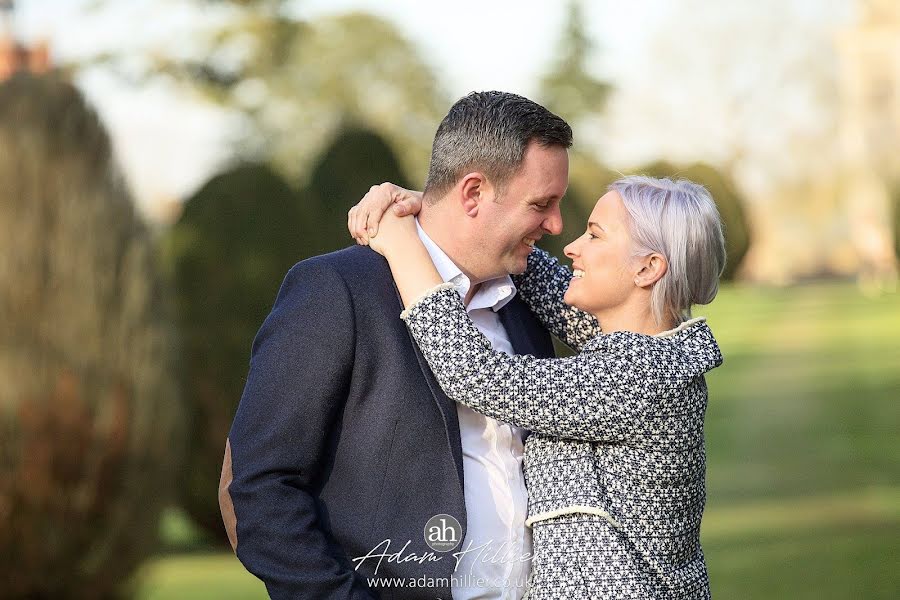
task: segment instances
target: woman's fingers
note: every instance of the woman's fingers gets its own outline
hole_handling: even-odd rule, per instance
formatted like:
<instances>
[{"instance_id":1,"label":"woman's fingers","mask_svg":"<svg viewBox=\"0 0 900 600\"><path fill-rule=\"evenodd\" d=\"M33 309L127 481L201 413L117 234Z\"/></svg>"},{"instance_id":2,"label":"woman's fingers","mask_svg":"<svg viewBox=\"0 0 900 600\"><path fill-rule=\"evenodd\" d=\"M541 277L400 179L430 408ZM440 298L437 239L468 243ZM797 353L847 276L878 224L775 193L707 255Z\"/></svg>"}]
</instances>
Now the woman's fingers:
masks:
<instances>
[{"instance_id":1,"label":"woman's fingers","mask_svg":"<svg viewBox=\"0 0 900 600\"><path fill-rule=\"evenodd\" d=\"M347 221L347 225L348 231L353 239L358 242L357 237L355 233L354 222L354 215L356 208L355 206L348 209Z\"/></svg>"},{"instance_id":2,"label":"woman's fingers","mask_svg":"<svg viewBox=\"0 0 900 600\"><path fill-rule=\"evenodd\" d=\"M414 198L405 197L405 198L399 200L394 203L393 208L394 214L401 216L414 215L418 213L421 202Z\"/></svg>"},{"instance_id":3,"label":"woman's fingers","mask_svg":"<svg viewBox=\"0 0 900 600\"><path fill-rule=\"evenodd\" d=\"M360 207L358 216L357 217L356 229L358 237L363 245L367 245L369 241L370 233L369 235L367 221L369 218L369 214L364 207Z\"/></svg>"},{"instance_id":4,"label":"woman's fingers","mask_svg":"<svg viewBox=\"0 0 900 600\"><path fill-rule=\"evenodd\" d=\"M378 228L378 224L383 214L383 210L376 219L373 213L371 212L366 215L366 227L368 237L373 237L377 235Z\"/></svg>"},{"instance_id":5,"label":"woman's fingers","mask_svg":"<svg viewBox=\"0 0 900 600\"><path fill-rule=\"evenodd\" d=\"M371 234L368 229L368 224L367 222L370 217L370 213L366 212L361 207L356 228L357 228L358 235L361 240L363 245L367 245Z\"/></svg>"},{"instance_id":6,"label":"woman's fingers","mask_svg":"<svg viewBox=\"0 0 900 600\"><path fill-rule=\"evenodd\" d=\"M357 213L354 223L354 232L356 236L364 246L367 240L366 222L368 211L366 203L362 200L356 206Z\"/></svg>"},{"instance_id":7,"label":"woman's fingers","mask_svg":"<svg viewBox=\"0 0 900 600\"><path fill-rule=\"evenodd\" d=\"M379 185L372 186L369 191L364 197L358 205L364 216L360 223L364 231L365 238L374 237L377 233L378 225L384 213L392 205L395 190L402 189L390 183L386 182Z\"/></svg>"},{"instance_id":8,"label":"woman's fingers","mask_svg":"<svg viewBox=\"0 0 900 600\"><path fill-rule=\"evenodd\" d=\"M372 186L362 199L348 213L348 229L352 237L361 245L367 245L372 237L378 234L379 223L387 210L393 206L393 213L399 216L415 215L421 210L421 193L411 191L388 182L378 185Z\"/></svg>"},{"instance_id":9,"label":"woman's fingers","mask_svg":"<svg viewBox=\"0 0 900 600\"><path fill-rule=\"evenodd\" d=\"M357 205L350 209L348 224L348 228L351 234L359 245L366 245L368 242L368 237L365 231L365 220L366 216L361 206Z\"/></svg>"},{"instance_id":10,"label":"woman's fingers","mask_svg":"<svg viewBox=\"0 0 900 600\"><path fill-rule=\"evenodd\" d=\"M354 207L354 215L351 232L357 240L358 243L363 244L364 237L360 225L360 221L362 214L362 208L359 204Z\"/></svg>"},{"instance_id":11,"label":"woman's fingers","mask_svg":"<svg viewBox=\"0 0 900 600\"><path fill-rule=\"evenodd\" d=\"M400 207L393 210L399 216L416 215L421 211L422 205L422 193L402 188L395 188L394 199L395 205Z\"/></svg>"}]
</instances>

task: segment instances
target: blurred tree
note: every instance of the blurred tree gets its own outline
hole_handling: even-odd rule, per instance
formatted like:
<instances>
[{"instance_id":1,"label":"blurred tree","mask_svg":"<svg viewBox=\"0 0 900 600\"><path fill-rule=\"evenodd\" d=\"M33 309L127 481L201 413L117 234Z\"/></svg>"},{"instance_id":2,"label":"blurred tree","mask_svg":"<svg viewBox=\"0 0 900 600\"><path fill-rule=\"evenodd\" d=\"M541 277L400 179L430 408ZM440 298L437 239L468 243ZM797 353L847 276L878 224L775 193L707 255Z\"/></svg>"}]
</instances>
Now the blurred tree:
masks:
<instances>
[{"instance_id":1,"label":"blurred tree","mask_svg":"<svg viewBox=\"0 0 900 600\"><path fill-rule=\"evenodd\" d=\"M245 158L269 161L292 180L302 177L330 139L343 126L346 115L378 131L400 150L402 163L408 172L426 174L431 140L448 104L432 73L415 48L388 21L362 13L325 17L308 23L300 20L293 3L282 0L219 1L194 0L204 11L188 42L126 51L118 48L79 64L83 68L100 65L118 72L137 84L156 79L173 80L221 106L242 114L247 125L240 133L239 150ZM109 5L109 0L102 0L100 6Z\"/></svg>"},{"instance_id":2,"label":"blurred tree","mask_svg":"<svg viewBox=\"0 0 900 600\"><path fill-rule=\"evenodd\" d=\"M835 25L843 21L853 2L810 3L803 0L762 0L750 3L711 3L700 0L683 0L677 3L662 3L646 26L647 42L633 58L631 70L642 75L623 88L619 99L628 131L645 139L657 154L678 162L688 162L698 155L709 156L731 176L742 179L759 177L765 182L789 182L832 173L839 149L836 140L838 91L836 85L834 41Z\"/></svg>"},{"instance_id":3,"label":"blurred tree","mask_svg":"<svg viewBox=\"0 0 900 600\"><path fill-rule=\"evenodd\" d=\"M893 227L896 257L900 258L900 181L894 181L892 187L892 203Z\"/></svg>"},{"instance_id":4,"label":"blurred tree","mask_svg":"<svg viewBox=\"0 0 900 600\"><path fill-rule=\"evenodd\" d=\"M165 265L175 285L178 323L183 338L184 354L178 378L189 410L189 426L187 468L183 470L179 487L181 504L201 528L222 544L228 544L216 499L225 440L244 384L252 340L271 307L285 273L297 261L316 252L316 241L299 233L301 217L296 196L284 180L268 166L248 163L212 178L185 205L181 219L166 233L163 243Z\"/></svg>"},{"instance_id":5,"label":"blurred tree","mask_svg":"<svg viewBox=\"0 0 900 600\"><path fill-rule=\"evenodd\" d=\"M582 1L570 0L567 17L556 51L557 57L553 66L541 79L539 95L542 103L572 124L575 135L575 143L570 153L569 190L561 205L564 229L560 236L544 236L540 246L558 257L563 258L563 247L584 232L587 220L595 202L605 191L606 186L616 177L596 160L592 149L580 141L581 132L595 129L611 89L609 84L596 78L589 70L593 46L585 28Z\"/></svg>"},{"instance_id":6,"label":"blurred tree","mask_svg":"<svg viewBox=\"0 0 900 600\"><path fill-rule=\"evenodd\" d=\"M592 45L584 26L583 7L580 0L571 0L568 7L568 15L557 50L558 55L555 65L541 80L539 96L543 104L570 122L577 131L582 128L584 120L599 115L603 110L611 88L609 84L598 79L589 73L588 67L592 50Z\"/></svg>"},{"instance_id":7,"label":"blurred tree","mask_svg":"<svg viewBox=\"0 0 900 600\"><path fill-rule=\"evenodd\" d=\"M373 184L389 181L409 188L409 180L404 174L394 153L386 141L374 132L357 126L351 126L336 137L318 160L311 172L308 185L302 195L306 216L304 223L316 253L324 253L350 245L352 241L347 230L347 211L358 202Z\"/></svg>"},{"instance_id":8,"label":"blurred tree","mask_svg":"<svg viewBox=\"0 0 900 600\"><path fill-rule=\"evenodd\" d=\"M430 70L419 57L417 50L386 21L361 13L319 19L310 24L308 32L291 50L290 61L292 68L283 81L273 81L273 93L265 102L267 109L258 116L262 143L269 145L277 165L295 178L308 172L308 167L331 139L350 122L363 125L388 140L399 152L400 162L406 172L417 174L422 185L427 170L433 136L449 105Z\"/></svg>"},{"instance_id":9,"label":"blurred tree","mask_svg":"<svg viewBox=\"0 0 900 600\"><path fill-rule=\"evenodd\" d=\"M749 279L784 284L801 277L868 272L877 279L890 279L896 272L887 228L888 208L878 171L896 158L898 113L890 91L897 88L899 4L895 0L818 2L802 0L712 3L701 0L684 0L676 3L659 3L640 32L648 43L636 47L616 101L614 118L633 146L638 139L654 154L682 164L704 156L739 184L754 231L754 240L740 273Z\"/></svg>"},{"instance_id":10,"label":"blurred tree","mask_svg":"<svg viewBox=\"0 0 900 600\"><path fill-rule=\"evenodd\" d=\"M291 16L291 0L191 0L186 3L182 0L160 0L151 7L157 12L176 12L190 20L192 38L179 40L180 44L174 46L170 37L147 47L139 44L102 51L70 66L74 68L87 68L100 65L110 68L132 83L139 84L157 77L190 84L193 90L218 103L232 103L236 89L245 81L263 79L288 68L289 50L305 30L305 24ZM121 4L112 0L93 0L89 6L96 13L118 9ZM132 18L143 17L139 12L128 15Z\"/></svg>"},{"instance_id":11,"label":"blurred tree","mask_svg":"<svg viewBox=\"0 0 900 600\"><path fill-rule=\"evenodd\" d=\"M176 288L178 322L183 337L184 353L179 378L189 412L188 467L181 472L180 493L182 506L200 527L220 543L227 543L215 497L225 440L244 385L251 345L256 333L271 307L285 273L298 260L352 244L346 229L346 213L373 184L386 180L407 184L393 152L382 138L370 131L354 127L340 134L317 162L307 188L299 197L270 165L244 164L211 179L188 201L178 222L167 233L163 241L165 264Z\"/></svg>"},{"instance_id":12,"label":"blurred tree","mask_svg":"<svg viewBox=\"0 0 900 600\"><path fill-rule=\"evenodd\" d=\"M111 598L155 545L160 510L168 501L183 445L182 408L170 376L175 359L175 340L165 304L166 297L149 234L134 212L126 187L116 171L109 139L96 114L73 86L57 77L19 74L0 85L0 355L0 595L12 598Z\"/></svg>"},{"instance_id":13,"label":"blurred tree","mask_svg":"<svg viewBox=\"0 0 900 600\"><path fill-rule=\"evenodd\" d=\"M697 163L681 168L660 160L640 168L636 172L655 177L667 177L671 179L686 179L704 185L715 201L724 225L727 256L727 262L722 278L726 280L733 280L741 263L746 254L750 244L748 227L743 205L743 199L729 178L711 166L701 163Z\"/></svg>"}]
</instances>

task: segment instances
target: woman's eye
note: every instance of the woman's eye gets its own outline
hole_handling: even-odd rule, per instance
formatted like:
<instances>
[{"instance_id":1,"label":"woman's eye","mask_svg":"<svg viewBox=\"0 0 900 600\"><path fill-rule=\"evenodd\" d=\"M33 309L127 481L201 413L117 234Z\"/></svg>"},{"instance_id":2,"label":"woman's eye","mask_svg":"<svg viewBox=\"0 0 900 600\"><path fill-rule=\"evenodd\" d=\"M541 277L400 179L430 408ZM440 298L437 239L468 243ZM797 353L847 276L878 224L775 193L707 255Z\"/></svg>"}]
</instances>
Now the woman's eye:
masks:
<instances>
[{"instance_id":1,"label":"woman's eye","mask_svg":"<svg viewBox=\"0 0 900 600\"><path fill-rule=\"evenodd\" d=\"M589 239L594 240L592 239L597 239L597 236L589 232L587 234L589 238Z\"/></svg>"}]
</instances>

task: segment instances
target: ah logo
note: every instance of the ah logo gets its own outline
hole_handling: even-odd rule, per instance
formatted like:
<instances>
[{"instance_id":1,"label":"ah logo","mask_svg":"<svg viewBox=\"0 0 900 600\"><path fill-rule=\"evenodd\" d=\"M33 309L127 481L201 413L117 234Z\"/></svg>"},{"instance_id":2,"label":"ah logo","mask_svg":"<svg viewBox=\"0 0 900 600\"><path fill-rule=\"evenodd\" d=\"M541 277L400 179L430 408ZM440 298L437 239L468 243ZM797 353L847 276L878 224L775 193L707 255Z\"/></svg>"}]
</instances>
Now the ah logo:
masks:
<instances>
[{"instance_id":1,"label":"ah logo","mask_svg":"<svg viewBox=\"0 0 900 600\"><path fill-rule=\"evenodd\" d=\"M438 552L446 552L454 549L462 542L462 528L458 520L451 515L443 514L432 516L425 525L424 534L425 540L429 547Z\"/></svg>"}]
</instances>

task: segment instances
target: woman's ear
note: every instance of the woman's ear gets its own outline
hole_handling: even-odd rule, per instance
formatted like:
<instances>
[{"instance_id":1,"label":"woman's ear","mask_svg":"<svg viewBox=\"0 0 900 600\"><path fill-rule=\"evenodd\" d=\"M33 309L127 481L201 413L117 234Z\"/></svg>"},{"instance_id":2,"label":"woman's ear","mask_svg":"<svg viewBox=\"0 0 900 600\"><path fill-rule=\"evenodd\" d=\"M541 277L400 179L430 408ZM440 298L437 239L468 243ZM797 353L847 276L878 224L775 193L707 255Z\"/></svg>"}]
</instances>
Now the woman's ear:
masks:
<instances>
[{"instance_id":1,"label":"woman's ear","mask_svg":"<svg viewBox=\"0 0 900 600\"><path fill-rule=\"evenodd\" d=\"M462 179L461 183L460 196L461 204L466 215L472 217L477 216L479 205L487 199L491 192L491 187L489 183L482 173L478 172L473 172L465 175Z\"/></svg>"},{"instance_id":2,"label":"woman's ear","mask_svg":"<svg viewBox=\"0 0 900 600\"><path fill-rule=\"evenodd\" d=\"M668 264L665 258L661 254L653 253L643 258L639 264L640 268L635 277L634 282L639 287L648 287L654 284L665 275L668 269Z\"/></svg>"}]
</instances>

